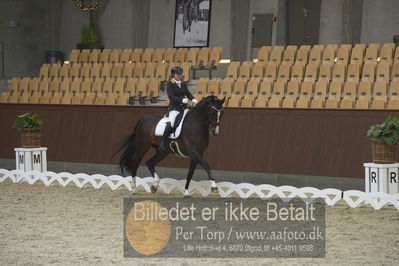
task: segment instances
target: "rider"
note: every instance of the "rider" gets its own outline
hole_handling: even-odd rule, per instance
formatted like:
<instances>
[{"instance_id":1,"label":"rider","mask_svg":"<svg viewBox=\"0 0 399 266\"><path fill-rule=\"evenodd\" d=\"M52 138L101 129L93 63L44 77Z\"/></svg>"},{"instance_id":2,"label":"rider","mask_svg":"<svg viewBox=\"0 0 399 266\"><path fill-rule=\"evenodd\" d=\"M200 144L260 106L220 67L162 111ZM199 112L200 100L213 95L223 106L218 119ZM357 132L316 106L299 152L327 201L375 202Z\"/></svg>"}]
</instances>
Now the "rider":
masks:
<instances>
[{"instance_id":1,"label":"rider","mask_svg":"<svg viewBox=\"0 0 399 266\"><path fill-rule=\"evenodd\" d=\"M171 69L171 77L167 84L167 94L170 100L166 116L167 120L165 129L162 140L160 144L160 149L165 150L169 142L169 136L172 132L176 118L179 113L184 110L189 100L187 99L188 97L194 104L199 103L193 96L188 89L186 85L182 82L182 78L183 70L180 66L176 66Z\"/></svg>"}]
</instances>

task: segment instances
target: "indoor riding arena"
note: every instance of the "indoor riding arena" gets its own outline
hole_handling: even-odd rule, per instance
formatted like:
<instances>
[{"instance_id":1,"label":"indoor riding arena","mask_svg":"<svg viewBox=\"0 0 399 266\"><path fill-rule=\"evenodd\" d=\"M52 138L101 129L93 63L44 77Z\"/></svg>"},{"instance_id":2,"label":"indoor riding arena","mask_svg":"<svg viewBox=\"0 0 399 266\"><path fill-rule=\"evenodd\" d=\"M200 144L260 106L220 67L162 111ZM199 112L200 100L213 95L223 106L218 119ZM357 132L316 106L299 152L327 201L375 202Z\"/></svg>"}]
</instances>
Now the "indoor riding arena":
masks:
<instances>
[{"instance_id":1,"label":"indoor riding arena","mask_svg":"<svg viewBox=\"0 0 399 266\"><path fill-rule=\"evenodd\" d=\"M399 88L399 0L51 0L1 0L0 5L0 204L0 265L252 265L396 265L399 258Z\"/></svg>"}]
</instances>

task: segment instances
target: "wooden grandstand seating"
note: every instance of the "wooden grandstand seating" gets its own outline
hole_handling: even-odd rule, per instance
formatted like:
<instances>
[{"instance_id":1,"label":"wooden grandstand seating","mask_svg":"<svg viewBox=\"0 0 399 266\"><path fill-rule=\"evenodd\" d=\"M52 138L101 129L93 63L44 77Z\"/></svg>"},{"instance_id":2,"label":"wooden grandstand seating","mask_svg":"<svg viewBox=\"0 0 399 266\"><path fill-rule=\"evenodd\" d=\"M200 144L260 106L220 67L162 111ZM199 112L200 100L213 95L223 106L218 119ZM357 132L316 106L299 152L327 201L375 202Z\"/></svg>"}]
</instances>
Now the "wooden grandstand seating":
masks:
<instances>
[{"instance_id":1,"label":"wooden grandstand seating","mask_svg":"<svg viewBox=\"0 0 399 266\"><path fill-rule=\"evenodd\" d=\"M264 76L264 72L266 63L262 62L259 61L252 66L251 78L263 78Z\"/></svg>"},{"instance_id":2,"label":"wooden grandstand seating","mask_svg":"<svg viewBox=\"0 0 399 266\"><path fill-rule=\"evenodd\" d=\"M272 95L268 101L267 107L270 108L280 108L281 106L282 100L282 96L280 95Z\"/></svg>"},{"instance_id":3,"label":"wooden grandstand seating","mask_svg":"<svg viewBox=\"0 0 399 266\"><path fill-rule=\"evenodd\" d=\"M346 80L349 80L359 82L360 78L361 64L357 63L352 63L348 66L347 71L347 76Z\"/></svg>"},{"instance_id":4,"label":"wooden grandstand seating","mask_svg":"<svg viewBox=\"0 0 399 266\"><path fill-rule=\"evenodd\" d=\"M390 69L391 67L389 62L385 61L381 61L377 66L376 80L382 80L386 82L387 83L389 83L390 77Z\"/></svg>"},{"instance_id":5,"label":"wooden grandstand seating","mask_svg":"<svg viewBox=\"0 0 399 266\"><path fill-rule=\"evenodd\" d=\"M49 76L52 77L59 77L61 65L59 64L51 64L49 72Z\"/></svg>"},{"instance_id":6,"label":"wooden grandstand seating","mask_svg":"<svg viewBox=\"0 0 399 266\"><path fill-rule=\"evenodd\" d=\"M105 92L111 93L110 92L114 91L115 78L111 77L107 77L104 81L102 85L102 90L100 91Z\"/></svg>"},{"instance_id":7,"label":"wooden grandstand seating","mask_svg":"<svg viewBox=\"0 0 399 266\"><path fill-rule=\"evenodd\" d=\"M382 98L382 97L386 99L387 97L387 87L388 89L387 82L384 80L378 80L374 83L373 94L373 98L378 98L378 97Z\"/></svg>"},{"instance_id":8,"label":"wooden grandstand seating","mask_svg":"<svg viewBox=\"0 0 399 266\"><path fill-rule=\"evenodd\" d=\"M29 83L29 91L39 91L40 79L39 77L34 77L36 78L32 78Z\"/></svg>"},{"instance_id":9,"label":"wooden grandstand seating","mask_svg":"<svg viewBox=\"0 0 399 266\"><path fill-rule=\"evenodd\" d=\"M190 80L191 76L191 63L185 62L184 61L181 65L181 67L183 70L183 74L182 76L183 80L187 81Z\"/></svg>"},{"instance_id":10,"label":"wooden grandstand seating","mask_svg":"<svg viewBox=\"0 0 399 266\"><path fill-rule=\"evenodd\" d=\"M395 110L399 109L399 98L391 98L393 99L389 99L387 103L386 109L395 109Z\"/></svg>"},{"instance_id":11,"label":"wooden grandstand seating","mask_svg":"<svg viewBox=\"0 0 399 266\"><path fill-rule=\"evenodd\" d=\"M374 81L375 79L375 65L373 64L365 64L363 65L362 74L362 80L367 80Z\"/></svg>"},{"instance_id":12,"label":"wooden grandstand seating","mask_svg":"<svg viewBox=\"0 0 399 266\"><path fill-rule=\"evenodd\" d=\"M176 54L176 49L174 48L167 48L164 55L164 62L169 63L170 63L174 62L175 52Z\"/></svg>"},{"instance_id":13,"label":"wooden grandstand seating","mask_svg":"<svg viewBox=\"0 0 399 266\"><path fill-rule=\"evenodd\" d=\"M337 52L337 55L336 59L337 59L336 63L338 64L342 64L346 65L348 64L351 51L351 45L349 44L344 44L340 45Z\"/></svg>"},{"instance_id":14,"label":"wooden grandstand seating","mask_svg":"<svg viewBox=\"0 0 399 266\"><path fill-rule=\"evenodd\" d=\"M219 65L220 59L221 61L222 53L222 47L213 47L210 52L209 59L209 63L211 66L215 66Z\"/></svg>"},{"instance_id":15,"label":"wooden grandstand seating","mask_svg":"<svg viewBox=\"0 0 399 266\"><path fill-rule=\"evenodd\" d=\"M103 78L97 78L93 80L91 91L94 93L97 93L102 92L102 86L104 81Z\"/></svg>"},{"instance_id":16,"label":"wooden grandstand seating","mask_svg":"<svg viewBox=\"0 0 399 266\"><path fill-rule=\"evenodd\" d=\"M333 98L340 99L341 98L342 90L342 85L343 85L341 81L331 81L330 86L329 84L329 89L328 96L329 98Z\"/></svg>"},{"instance_id":17,"label":"wooden grandstand seating","mask_svg":"<svg viewBox=\"0 0 399 266\"><path fill-rule=\"evenodd\" d=\"M333 64L335 59L336 46L332 46L328 45L328 46L324 48L322 55L322 59L321 63L324 64Z\"/></svg>"},{"instance_id":18,"label":"wooden grandstand seating","mask_svg":"<svg viewBox=\"0 0 399 266\"><path fill-rule=\"evenodd\" d=\"M72 93L80 92L82 80L81 78L74 78L71 83L71 84L70 88Z\"/></svg>"},{"instance_id":19,"label":"wooden grandstand seating","mask_svg":"<svg viewBox=\"0 0 399 266\"><path fill-rule=\"evenodd\" d=\"M339 104L339 99L332 98L328 98L325 102L325 108L330 109L337 109Z\"/></svg>"},{"instance_id":20,"label":"wooden grandstand seating","mask_svg":"<svg viewBox=\"0 0 399 266\"><path fill-rule=\"evenodd\" d=\"M356 44L353 48L351 52L350 63L351 64L360 64L360 66L363 62L364 55L365 49L365 44Z\"/></svg>"},{"instance_id":21,"label":"wooden grandstand seating","mask_svg":"<svg viewBox=\"0 0 399 266\"><path fill-rule=\"evenodd\" d=\"M59 77L64 78L69 77L70 65L68 64L63 64L61 68L60 67Z\"/></svg>"},{"instance_id":22,"label":"wooden grandstand seating","mask_svg":"<svg viewBox=\"0 0 399 266\"><path fill-rule=\"evenodd\" d=\"M87 93L91 92L93 80L92 78L87 78L82 82L81 87L81 91L83 92L87 92Z\"/></svg>"},{"instance_id":23,"label":"wooden grandstand seating","mask_svg":"<svg viewBox=\"0 0 399 266\"><path fill-rule=\"evenodd\" d=\"M240 66L240 62L232 62L228 65L226 77L229 78L231 78L236 79L238 76L238 71Z\"/></svg>"},{"instance_id":24,"label":"wooden grandstand seating","mask_svg":"<svg viewBox=\"0 0 399 266\"><path fill-rule=\"evenodd\" d=\"M399 80L399 61L398 61L394 63L392 67L391 80Z\"/></svg>"},{"instance_id":25,"label":"wooden grandstand seating","mask_svg":"<svg viewBox=\"0 0 399 266\"><path fill-rule=\"evenodd\" d=\"M155 63L147 63L145 67L144 76L146 78L154 78L155 76L155 67L156 67Z\"/></svg>"},{"instance_id":26,"label":"wooden grandstand seating","mask_svg":"<svg viewBox=\"0 0 399 266\"><path fill-rule=\"evenodd\" d=\"M264 95L260 95L255 99L254 103L254 107L259 108L266 108L268 104L268 101L269 97Z\"/></svg>"},{"instance_id":27,"label":"wooden grandstand seating","mask_svg":"<svg viewBox=\"0 0 399 266\"><path fill-rule=\"evenodd\" d=\"M295 63L297 65L306 65L308 61L310 51L311 47L308 45L301 45L297 52Z\"/></svg>"},{"instance_id":28,"label":"wooden grandstand seating","mask_svg":"<svg viewBox=\"0 0 399 266\"><path fill-rule=\"evenodd\" d=\"M343 98L339 104L339 108L344 109L353 109L354 107L354 105L355 99L351 98L344 98L344 100Z\"/></svg>"},{"instance_id":29,"label":"wooden grandstand seating","mask_svg":"<svg viewBox=\"0 0 399 266\"><path fill-rule=\"evenodd\" d=\"M152 58L154 50L152 49L154 48L146 48L143 53L142 55L141 62L145 63L149 63L152 62Z\"/></svg>"},{"instance_id":30,"label":"wooden grandstand seating","mask_svg":"<svg viewBox=\"0 0 399 266\"><path fill-rule=\"evenodd\" d=\"M252 96L247 96L249 95L245 96L244 97L241 101L241 107L254 107L255 98Z\"/></svg>"},{"instance_id":31,"label":"wooden grandstand seating","mask_svg":"<svg viewBox=\"0 0 399 266\"><path fill-rule=\"evenodd\" d=\"M116 99L116 105L128 105L129 103L129 95L126 93L122 93L124 94L119 94Z\"/></svg>"},{"instance_id":32,"label":"wooden grandstand seating","mask_svg":"<svg viewBox=\"0 0 399 266\"><path fill-rule=\"evenodd\" d=\"M358 86L358 97L366 97L370 99L371 99L372 93L372 87L374 82L369 80L361 80Z\"/></svg>"},{"instance_id":33,"label":"wooden grandstand seating","mask_svg":"<svg viewBox=\"0 0 399 266\"><path fill-rule=\"evenodd\" d=\"M283 96L284 96L286 89L286 82L282 81L276 81L275 83L274 81L272 95L278 95L282 97Z\"/></svg>"},{"instance_id":34,"label":"wooden grandstand seating","mask_svg":"<svg viewBox=\"0 0 399 266\"><path fill-rule=\"evenodd\" d=\"M314 48L312 49L311 49L309 57L309 64L314 64L319 65L321 60L322 50L318 48Z\"/></svg>"},{"instance_id":35,"label":"wooden grandstand seating","mask_svg":"<svg viewBox=\"0 0 399 266\"><path fill-rule=\"evenodd\" d=\"M309 97L313 95L314 88L314 84L315 85L313 81L303 81L300 85L300 94Z\"/></svg>"},{"instance_id":36,"label":"wooden grandstand seating","mask_svg":"<svg viewBox=\"0 0 399 266\"><path fill-rule=\"evenodd\" d=\"M344 82L344 81L346 77L346 65L342 64L336 64L333 69L333 73L332 78L333 81L339 81Z\"/></svg>"},{"instance_id":37,"label":"wooden grandstand seating","mask_svg":"<svg viewBox=\"0 0 399 266\"><path fill-rule=\"evenodd\" d=\"M373 109L385 109L386 104L387 100L383 98L375 98L371 103L371 104L370 108Z\"/></svg>"},{"instance_id":38,"label":"wooden grandstand seating","mask_svg":"<svg viewBox=\"0 0 399 266\"><path fill-rule=\"evenodd\" d=\"M73 77L72 78L76 77L80 77L80 68L81 68L80 64L73 64L70 69L70 72L69 77Z\"/></svg>"},{"instance_id":39,"label":"wooden grandstand seating","mask_svg":"<svg viewBox=\"0 0 399 266\"><path fill-rule=\"evenodd\" d=\"M282 58L282 54L284 50L285 47L283 46L274 46L270 53L270 55L269 59L268 64L280 65Z\"/></svg>"},{"instance_id":40,"label":"wooden grandstand seating","mask_svg":"<svg viewBox=\"0 0 399 266\"><path fill-rule=\"evenodd\" d=\"M104 63L101 70L101 77L105 77L103 78L110 77L111 75L111 69L112 65L109 63Z\"/></svg>"},{"instance_id":41,"label":"wooden grandstand seating","mask_svg":"<svg viewBox=\"0 0 399 266\"><path fill-rule=\"evenodd\" d=\"M209 64L210 47L203 47L199 50L198 54L197 63L197 65L201 66L205 66Z\"/></svg>"},{"instance_id":42,"label":"wooden grandstand seating","mask_svg":"<svg viewBox=\"0 0 399 266\"><path fill-rule=\"evenodd\" d=\"M272 82L276 80L277 79L278 65L274 64L268 64L267 66L266 64L264 79L266 79L272 81Z\"/></svg>"},{"instance_id":43,"label":"wooden grandstand seating","mask_svg":"<svg viewBox=\"0 0 399 266\"><path fill-rule=\"evenodd\" d=\"M186 56L188 49L186 48L181 48L177 49L177 50L175 54L175 58L174 62L178 63L182 63L186 61Z\"/></svg>"},{"instance_id":44,"label":"wooden grandstand seating","mask_svg":"<svg viewBox=\"0 0 399 266\"><path fill-rule=\"evenodd\" d=\"M294 66L293 64L291 75L291 80L295 80L302 81L304 72L304 65L302 64L295 64Z\"/></svg>"},{"instance_id":45,"label":"wooden grandstand seating","mask_svg":"<svg viewBox=\"0 0 399 266\"><path fill-rule=\"evenodd\" d=\"M110 56L109 57L109 62L112 64L119 63L121 58L121 53L122 53L121 49L113 49L111 52Z\"/></svg>"},{"instance_id":46,"label":"wooden grandstand seating","mask_svg":"<svg viewBox=\"0 0 399 266\"><path fill-rule=\"evenodd\" d=\"M247 87L247 82L249 82L245 79L240 79L242 78L235 80L233 87L233 95L238 96L238 95L242 96L246 93ZM223 94L223 89L222 92Z\"/></svg>"},{"instance_id":47,"label":"wooden grandstand seating","mask_svg":"<svg viewBox=\"0 0 399 266\"><path fill-rule=\"evenodd\" d=\"M84 49L80 52L78 62L81 63L88 63L89 61L90 50L88 49Z\"/></svg>"},{"instance_id":48,"label":"wooden grandstand seating","mask_svg":"<svg viewBox=\"0 0 399 266\"><path fill-rule=\"evenodd\" d=\"M80 71L80 76L84 78L90 77L91 64L87 63L83 63L81 68Z\"/></svg>"},{"instance_id":49,"label":"wooden grandstand seating","mask_svg":"<svg viewBox=\"0 0 399 266\"><path fill-rule=\"evenodd\" d=\"M137 95L139 99L139 101L146 97L147 97L148 85L148 80L145 78L140 78L137 83ZM141 101L140 103L142 103Z\"/></svg>"},{"instance_id":50,"label":"wooden grandstand seating","mask_svg":"<svg viewBox=\"0 0 399 266\"><path fill-rule=\"evenodd\" d=\"M136 50L135 48L131 54L131 63L140 63L142 58L143 51L144 50L140 48L136 48Z\"/></svg>"},{"instance_id":51,"label":"wooden grandstand seating","mask_svg":"<svg viewBox=\"0 0 399 266\"><path fill-rule=\"evenodd\" d=\"M325 102L324 97L315 97L311 100L310 104L310 108L315 109L320 109L325 107Z\"/></svg>"},{"instance_id":52,"label":"wooden grandstand seating","mask_svg":"<svg viewBox=\"0 0 399 266\"><path fill-rule=\"evenodd\" d=\"M61 83L60 86L60 91L61 93L70 92L71 90L71 80L68 78L64 78Z\"/></svg>"},{"instance_id":53,"label":"wooden grandstand seating","mask_svg":"<svg viewBox=\"0 0 399 266\"><path fill-rule=\"evenodd\" d=\"M101 51L96 49L95 49L90 52L88 62L94 64L94 63L98 63L99 61L99 59Z\"/></svg>"},{"instance_id":54,"label":"wooden grandstand seating","mask_svg":"<svg viewBox=\"0 0 399 266\"><path fill-rule=\"evenodd\" d=\"M277 80L279 81L283 81L287 82L289 80L291 71L291 65L280 65L277 76Z\"/></svg>"},{"instance_id":55,"label":"wooden grandstand seating","mask_svg":"<svg viewBox=\"0 0 399 266\"><path fill-rule=\"evenodd\" d=\"M195 92L198 95L205 96L207 93L207 88L209 79L207 78L200 78L197 84L197 86Z\"/></svg>"},{"instance_id":56,"label":"wooden grandstand seating","mask_svg":"<svg viewBox=\"0 0 399 266\"><path fill-rule=\"evenodd\" d=\"M388 62L391 64L393 60L394 51L395 47L395 44L393 43L385 43L381 49L380 54L380 62Z\"/></svg>"},{"instance_id":57,"label":"wooden grandstand seating","mask_svg":"<svg viewBox=\"0 0 399 266\"><path fill-rule=\"evenodd\" d=\"M373 43L375 44L369 44L366 50L364 60L364 64L376 64L377 62L378 56L380 49L381 45L379 44Z\"/></svg>"},{"instance_id":58,"label":"wooden grandstand seating","mask_svg":"<svg viewBox=\"0 0 399 266\"><path fill-rule=\"evenodd\" d=\"M136 63L134 67L133 73L133 77L138 78L144 77L145 64L143 63Z\"/></svg>"},{"instance_id":59,"label":"wooden grandstand seating","mask_svg":"<svg viewBox=\"0 0 399 266\"><path fill-rule=\"evenodd\" d=\"M303 95L300 95L295 104L295 107L298 108L309 108L310 102L310 97L307 97Z\"/></svg>"},{"instance_id":60,"label":"wooden grandstand seating","mask_svg":"<svg viewBox=\"0 0 399 266\"><path fill-rule=\"evenodd\" d=\"M226 96L227 97L231 96L233 88L234 80L235 79L226 78L222 80L220 86L220 96L222 97Z\"/></svg>"},{"instance_id":61,"label":"wooden grandstand seating","mask_svg":"<svg viewBox=\"0 0 399 266\"><path fill-rule=\"evenodd\" d=\"M104 104L107 105L115 105L116 103L116 94L108 94L105 98L105 100Z\"/></svg>"},{"instance_id":62,"label":"wooden grandstand seating","mask_svg":"<svg viewBox=\"0 0 399 266\"><path fill-rule=\"evenodd\" d=\"M134 64L130 63L125 63L122 72L122 77L127 78L133 77Z\"/></svg>"},{"instance_id":63,"label":"wooden grandstand seating","mask_svg":"<svg viewBox=\"0 0 399 266\"><path fill-rule=\"evenodd\" d=\"M295 60L296 53L296 49L289 49L287 46L287 48L283 53L283 58L281 64L284 65L290 65L290 66L294 64Z\"/></svg>"},{"instance_id":64,"label":"wooden grandstand seating","mask_svg":"<svg viewBox=\"0 0 399 266\"><path fill-rule=\"evenodd\" d=\"M305 75L304 80L307 81L315 81L317 79L318 69L319 68L318 64L314 63L309 63L306 67Z\"/></svg>"},{"instance_id":65,"label":"wooden grandstand seating","mask_svg":"<svg viewBox=\"0 0 399 266\"><path fill-rule=\"evenodd\" d=\"M269 54L271 50L272 47L270 46L263 46L258 50L258 54L257 57L258 61L268 63L269 59Z\"/></svg>"},{"instance_id":66,"label":"wooden grandstand seating","mask_svg":"<svg viewBox=\"0 0 399 266\"><path fill-rule=\"evenodd\" d=\"M148 87L147 92L148 90L148 95L150 98L151 102L155 103L155 98L157 98L159 96L160 82L159 80L155 78L152 78L148 80Z\"/></svg>"},{"instance_id":67,"label":"wooden grandstand seating","mask_svg":"<svg viewBox=\"0 0 399 266\"><path fill-rule=\"evenodd\" d=\"M349 80L344 83L343 92L343 96L344 98L348 98L355 99L357 95L357 82L355 81L351 81Z\"/></svg>"},{"instance_id":68,"label":"wooden grandstand seating","mask_svg":"<svg viewBox=\"0 0 399 266\"><path fill-rule=\"evenodd\" d=\"M94 104L95 100L95 95L89 92L85 94L83 98L82 103L83 104L89 105ZM95 104L102 104L99 102L97 103Z\"/></svg>"},{"instance_id":69,"label":"wooden grandstand seating","mask_svg":"<svg viewBox=\"0 0 399 266\"><path fill-rule=\"evenodd\" d=\"M300 81L292 80L288 82L287 87L287 91L286 93L287 95L296 96L299 94L300 86Z\"/></svg>"},{"instance_id":70,"label":"wooden grandstand seating","mask_svg":"<svg viewBox=\"0 0 399 266\"><path fill-rule=\"evenodd\" d=\"M295 107L296 99L297 101L297 96L295 95L288 95L282 100L281 107L284 108L293 108Z\"/></svg>"},{"instance_id":71,"label":"wooden grandstand seating","mask_svg":"<svg viewBox=\"0 0 399 266\"><path fill-rule=\"evenodd\" d=\"M165 52L163 48L156 48L154 51L152 59L152 62L157 63L161 63L163 62L163 58L164 52Z\"/></svg>"},{"instance_id":72,"label":"wooden grandstand seating","mask_svg":"<svg viewBox=\"0 0 399 266\"><path fill-rule=\"evenodd\" d=\"M137 79L133 78L128 78L126 82L126 86L125 91L129 96L130 97L134 97L137 93Z\"/></svg>"},{"instance_id":73,"label":"wooden grandstand seating","mask_svg":"<svg viewBox=\"0 0 399 266\"><path fill-rule=\"evenodd\" d=\"M229 99L227 105L229 107L239 107L241 106L242 96L232 95Z\"/></svg>"},{"instance_id":74,"label":"wooden grandstand seating","mask_svg":"<svg viewBox=\"0 0 399 266\"><path fill-rule=\"evenodd\" d=\"M247 89L246 93L251 96L254 97L257 95L258 95L260 84L260 79L254 78L253 78L249 80L247 84Z\"/></svg>"},{"instance_id":75,"label":"wooden grandstand seating","mask_svg":"<svg viewBox=\"0 0 399 266\"><path fill-rule=\"evenodd\" d=\"M240 67L239 66L238 77L241 78L245 78L249 79L251 74L252 62L248 61L245 62L244 61Z\"/></svg>"},{"instance_id":76,"label":"wooden grandstand seating","mask_svg":"<svg viewBox=\"0 0 399 266\"><path fill-rule=\"evenodd\" d=\"M132 49L123 49L120 56L120 62L126 64L130 63L132 51Z\"/></svg>"},{"instance_id":77,"label":"wooden grandstand seating","mask_svg":"<svg viewBox=\"0 0 399 266\"><path fill-rule=\"evenodd\" d=\"M262 95L271 95L273 90L273 81L267 80L269 79L265 79L261 81L259 90L259 94Z\"/></svg>"},{"instance_id":78,"label":"wooden grandstand seating","mask_svg":"<svg viewBox=\"0 0 399 266\"><path fill-rule=\"evenodd\" d=\"M114 84L113 91L115 93L123 93L125 88L126 80L125 78L117 78Z\"/></svg>"},{"instance_id":79,"label":"wooden grandstand seating","mask_svg":"<svg viewBox=\"0 0 399 266\"><path fill-rule=\"evenodd\" d=\"M168 64L166 63L158 63L156 66L155 73L155 77L163 81L167 80L168 76L167 70Z\"/></svg>"},{"instance_id":80,"label":"wooden grandstand seating","mask_svg":"<svg viewBox=\"0 0 399 266\"><path fill-rule=\"evenodd\" d=\"M328 82L331 80L333 65L334 64L321 64L319 70L318 80L324 80Z\"/></svg>"},{"instance_id":81,"label":"wooden grandstand seating","mask_svg":"<svg viewBox=\"0 0 399 266\"><path fill-rule=\"evenodd\" d=\"M111 76L115 78L121 77L122 76L123 64L121 63L116 63L112 66L111 71Z\"/></svg>"},{"instance_id":82,"label":"wooden grandstand seating","mask_svg":"<svg viewBox=\"0 0 399 266\"><path fill-rule=\"evenodd\" d=\"M110 53L111 53L109 49L105 49L100 53L99 62L103 64L108 63L109 63L110 59Z\"/></svg>"},{"instance_id":83,"label":"wooden grandstand seating","mask_svg":"<svg viewBox=\"0 0 399 266\"><path fill-rule=\"evenodd\" d=\"M70 54L69 57L69 62L72 63L77 63L78 61L79 56L80 52L80 50L74 49L73 49Z\"/></svg>"},{"instance_id":84,"label":"wooden grandstand seating","mask_svg":"<svg viewBox=\"0 0 399 266\"><path fill-rule=\"evenodd\" d=\"M220 94L220 84L221 80L216 78L215 78L208 80L208 86L207 93L211 95L215 95L216 96Z\"/></svg>"}]
</instances>

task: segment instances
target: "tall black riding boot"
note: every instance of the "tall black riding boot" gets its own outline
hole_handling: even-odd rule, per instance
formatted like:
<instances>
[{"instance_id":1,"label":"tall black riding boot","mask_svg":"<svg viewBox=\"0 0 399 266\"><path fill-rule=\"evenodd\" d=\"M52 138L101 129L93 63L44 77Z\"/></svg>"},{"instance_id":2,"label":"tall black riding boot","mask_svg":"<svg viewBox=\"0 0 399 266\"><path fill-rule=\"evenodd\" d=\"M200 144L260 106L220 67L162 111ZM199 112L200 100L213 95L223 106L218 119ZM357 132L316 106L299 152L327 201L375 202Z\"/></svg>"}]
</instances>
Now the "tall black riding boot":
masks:
<instances>
[{"instance_id":1,"label":"tall black riding boot","mask_svg":"<svg viewBox=\"0 0 399 266\"><path fill-rule=\"evenodd\" d=\"M169 135L172 133L173 129L170 122L167 122L166 125L162 140L159 147L161 151L162 150L166 150L167 145L169 145Z\"/></svg>"}]
</instances>

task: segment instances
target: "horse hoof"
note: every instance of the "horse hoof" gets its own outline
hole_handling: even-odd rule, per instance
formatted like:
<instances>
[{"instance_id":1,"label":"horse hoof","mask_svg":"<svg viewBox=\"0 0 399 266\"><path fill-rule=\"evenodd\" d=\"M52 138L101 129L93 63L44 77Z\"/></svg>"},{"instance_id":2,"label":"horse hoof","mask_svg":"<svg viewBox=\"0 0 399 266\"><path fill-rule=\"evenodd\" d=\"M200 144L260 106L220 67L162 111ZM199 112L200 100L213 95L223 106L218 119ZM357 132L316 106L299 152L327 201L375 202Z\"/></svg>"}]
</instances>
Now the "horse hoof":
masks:
<instances>
[{"instance_id":1,"label":"horse hoof","mask_svg":"<svg viewBox=\"0 0 399 266\"><path fill-rule=\"evenodd\" d=\"M154 193L157 191L157 187L153 186L151 186L151 192Z\"/></svg>"},{"instance_id":2,"label":"horse hoof","mask_svg":"<svg viewBox=\"0 0 399 266\"><path fill-rule=\"evenodd\" d=\"M191 195L184 195L184 198L191 198Z\"/></svg>"},{"instance_id":3,"label":"horse hoof","mask_svg":"<svg viewBox=\"0 0 399 266\"><path fill-rule=\"evenodd\" d=\"M218 188L216 187L211 187L211 192L218 192Z\"/></svg>"}]
</instances>

